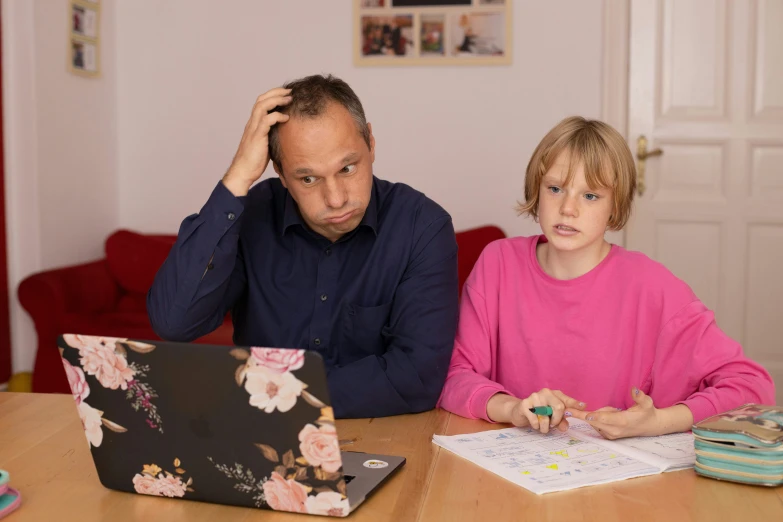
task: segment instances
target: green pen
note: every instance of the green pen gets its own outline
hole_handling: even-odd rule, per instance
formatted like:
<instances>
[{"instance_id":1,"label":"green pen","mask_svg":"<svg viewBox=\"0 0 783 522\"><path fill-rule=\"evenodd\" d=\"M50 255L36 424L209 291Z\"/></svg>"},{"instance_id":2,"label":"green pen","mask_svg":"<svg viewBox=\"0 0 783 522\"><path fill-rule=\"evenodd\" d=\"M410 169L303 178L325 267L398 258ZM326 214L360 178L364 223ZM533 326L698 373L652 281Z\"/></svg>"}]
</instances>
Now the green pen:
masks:
<instances>
[{"instance_id":1,"label":"green pen","mask_svg":"<svg viewBox=\"0 0 783 522\"><path fill-rule=\"evenodd\" d=\"M535 414L538 415L548 416L552 416L553 412L552 408L549 406L541 406L537 407L531 408L529 410Z\"/></svg>"}]
</instances>

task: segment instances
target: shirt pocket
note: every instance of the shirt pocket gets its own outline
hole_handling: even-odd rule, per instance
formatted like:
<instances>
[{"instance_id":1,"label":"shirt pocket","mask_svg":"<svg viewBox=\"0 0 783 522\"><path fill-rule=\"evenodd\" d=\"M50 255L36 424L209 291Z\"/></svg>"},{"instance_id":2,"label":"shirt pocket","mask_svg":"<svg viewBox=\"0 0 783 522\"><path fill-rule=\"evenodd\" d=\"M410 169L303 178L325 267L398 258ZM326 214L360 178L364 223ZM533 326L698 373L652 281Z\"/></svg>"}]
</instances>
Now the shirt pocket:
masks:
<instances>
[{"instance_id":1,"label":"shirt pocket","mask_svg":"<svg viewBox=\"0 0 783 522\"><path fill-rule=\"evenodd\" d=\"M349 363L370 355L382 355L386 350L385 342L386 332L386 327L389 322L392 303L369 307L352 304L345 304L343 312L343 342L337 346L338 358L342 363Z\"/></svg>"}]
</instances>

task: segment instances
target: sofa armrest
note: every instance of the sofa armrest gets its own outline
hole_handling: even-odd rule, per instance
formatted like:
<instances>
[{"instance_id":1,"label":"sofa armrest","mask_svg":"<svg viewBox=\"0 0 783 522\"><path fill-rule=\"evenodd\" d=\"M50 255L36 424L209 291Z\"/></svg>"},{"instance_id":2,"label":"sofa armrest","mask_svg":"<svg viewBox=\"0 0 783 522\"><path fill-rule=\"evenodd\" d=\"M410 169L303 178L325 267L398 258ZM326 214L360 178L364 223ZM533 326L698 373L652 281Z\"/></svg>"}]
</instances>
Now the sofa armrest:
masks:
<instances>
[{"instance_id":1,"label":"sofa armrest","mask_svg":"<svg viewBox=\"0 0 783 522\"><path fill-rule=\"evenodd\" d=\"M91 314L114 309L121 293L119 287L110 274L105 259L89 263L45 271L30 275L20 283L17 291L19 300L22 306L30 315L34 323L38 338L38 343L34 367L32 385L33 393L68 393L70 389L60 359L56 344L57 335L64 333L62 329L66 313Z\"/></svg>"},{"instance_id":2,"label":"sofa armrest","mask_svg":"<svg viewBox=\"0 0 783 522\"><path fill-rule=\"evenodd\" d=\"M105 260L98 261L35 273L24 279L18 287L18 295L21 305L31 316L36 323L43 317L59 316L66 313L95 313L113 310L121 294L121 290L110 274Z\"/></svg>"}]
</instances>

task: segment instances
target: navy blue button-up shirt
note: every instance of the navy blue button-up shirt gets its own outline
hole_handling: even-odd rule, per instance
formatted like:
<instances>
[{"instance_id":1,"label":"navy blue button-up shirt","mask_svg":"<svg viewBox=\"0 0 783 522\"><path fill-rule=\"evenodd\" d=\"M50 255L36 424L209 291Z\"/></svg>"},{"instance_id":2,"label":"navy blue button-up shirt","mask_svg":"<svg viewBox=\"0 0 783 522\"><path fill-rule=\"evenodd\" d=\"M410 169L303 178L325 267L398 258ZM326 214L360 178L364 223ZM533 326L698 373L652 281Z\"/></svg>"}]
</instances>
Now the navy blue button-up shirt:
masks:
<instances>
[{"instance_id":1,"label":"navy blue button-up shirt","mask_svg":"<svg viewBox=\"0 0 783 522\"><path fill-rule=\"evenodd\" d=\"M360 226L334 243L307 228L295 202L277 178L258 183L245 197L235 197L220 181L200 213L184 219L175 244L156 277L146 300L153 329L165 340L191 341L216 329L230 309L234 325L234 341L236 345L301 348L318 351L325 361L332 404L337 417L375 417L423 411L434 408L443 386L453 346L458 310L457 246L451 218L445 210L412 188L374 178L370 202Z\"/></svg>"}]
</instances>

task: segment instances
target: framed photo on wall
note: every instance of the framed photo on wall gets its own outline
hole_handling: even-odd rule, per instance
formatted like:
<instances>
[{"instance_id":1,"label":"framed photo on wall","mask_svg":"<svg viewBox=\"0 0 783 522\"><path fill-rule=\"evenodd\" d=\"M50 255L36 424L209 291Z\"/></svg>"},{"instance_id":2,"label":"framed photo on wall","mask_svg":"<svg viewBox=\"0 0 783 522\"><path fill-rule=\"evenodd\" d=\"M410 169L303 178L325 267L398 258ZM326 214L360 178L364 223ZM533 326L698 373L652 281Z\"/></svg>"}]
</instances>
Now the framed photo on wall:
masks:
<instances>
[{"instance_id":1,"label":"framed photo on wall","mask_svg":"<svg viewBox=\"0 0 783 522\"><path fill-rule=\"evenodd\" d=\"M511 51L511 0L354 0L354 64L360 66L416 65L506 65L512 62Z\"/></svg>"},{"instance_id":2,"label":"framed photo on wall","mask_svg":"<svg viewBox=\"0 0 783 522\"><path fill-rule=\"evenodd\" d=\"M73 2L71 5L71 15L70 20L71 32L73 36L78 36L93 39L97 39L98 23L98 13L97 8Z\"/></svg>"},{"instance_id":3,"label":"framed photo on wall","mask_svg":"<svg viewBox=\"0 0 783 522\"><path fill-rule=\"evenodd\" d=\"M68 43L67 47L68 63L68 68L72 73L83 76L94 77L100 74L99 28L100 16L99 4L98 0L71 0L68 12Z\"/></svg>"},{"instance_id":4,"label":"framed photo on wall","mask_svg":"<svg viewBox=\"0 0 783 522\"><path fill-rule=\"evenodd\" d=\"M70 70L75 74L86 76L95 76L99 75L99 52L96 42L75 38L70 38L69 61Z\"/></svg>"}]
</instances>

